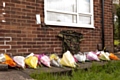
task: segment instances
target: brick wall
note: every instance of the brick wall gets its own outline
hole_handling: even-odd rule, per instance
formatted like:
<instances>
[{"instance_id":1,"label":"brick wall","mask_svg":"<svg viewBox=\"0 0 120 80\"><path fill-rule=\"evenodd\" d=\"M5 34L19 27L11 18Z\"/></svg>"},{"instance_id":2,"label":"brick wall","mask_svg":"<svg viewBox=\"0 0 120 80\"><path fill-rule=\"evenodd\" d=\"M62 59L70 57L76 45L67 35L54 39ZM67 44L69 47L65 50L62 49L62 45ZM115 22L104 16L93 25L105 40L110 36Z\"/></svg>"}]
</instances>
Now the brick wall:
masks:
<instances>
[{"instance_id":1,"label":"brick wall","mask_svg":"<svg viewBox=\"0 0 120 80\"><path fill-rule=\"evenodd\" d=\"M114 41L113 40L113 24L112 26L113 22L113 17L115 17L111 14L113 14L112 10L113 11L112 7L113 9L113 6L109 6L113 4L112 3L111 1L109 2L105 1L105 4L110 4L108 5L106 5L105 8L105 22L104 20L105 24L105 46L107 46L109 50L110 49L112 52L113 48L112 50L113 44Z\"/></svg>"},{"instance_id":2,"label":"brick wall","mask_svg":"<svg viewBox=\"0 0 120 80\"><path fill-rule=\"evenodd\" d=\"M0 45L1 43L0 50L0 52L4 52L16 54L22 54L20 55L31 53L31 52L38 53L56 53L61 54L62 50L62 46L61 42L57 36L60 31L63 30L74 30L83 34L84 38L82 42L80 44L80 49L82 52L87 51L95 51L97 47L97 44L101 43L101 3L100 1L102 0L94 0L94 15L95 29L79 28L66 27L62 26L63 27L52 26L48 26L48 28L45 28L40 25L36 25L36 23L35 14L40 13L42 23L44 20L44 0L3 0L6 2L6 6L5 10L6 14L5 17L6 23L4 23L0 22ZM106 1L108 0L105 0L105 46L109 47L112 52L113 50L113 30L112 11L112 0ZM5 41L1 40L1 39L5 38L6 40L7 36L10 40L11 41ZM5 45L11 45L7 47L1 47L2 46L4 46ZM1 1L0 7L2 7L2 3ZM9 49L7 48L10 47Z\"/></svg>"}]
</instances>

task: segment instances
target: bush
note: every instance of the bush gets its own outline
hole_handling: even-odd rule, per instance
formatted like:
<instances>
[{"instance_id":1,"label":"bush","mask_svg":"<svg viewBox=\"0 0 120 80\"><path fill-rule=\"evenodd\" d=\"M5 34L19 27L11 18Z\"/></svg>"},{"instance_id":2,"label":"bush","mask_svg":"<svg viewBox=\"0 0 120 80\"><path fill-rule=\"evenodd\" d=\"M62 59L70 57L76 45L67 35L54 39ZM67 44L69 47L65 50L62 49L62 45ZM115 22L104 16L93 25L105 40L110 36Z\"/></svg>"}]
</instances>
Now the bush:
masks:
<instances>
[{"instance_id":1,"label":"bush","mask_svg":"<svg viewBox=\"0 0 120 80\"><path fill-rule=\"evenodd\" d=\"M116 8L116 14L118 18L117 20L118 24L117 29L118 33L117 31L119 42L120 40L120 6L119 4Z\"/></svg>"}]
</instances>

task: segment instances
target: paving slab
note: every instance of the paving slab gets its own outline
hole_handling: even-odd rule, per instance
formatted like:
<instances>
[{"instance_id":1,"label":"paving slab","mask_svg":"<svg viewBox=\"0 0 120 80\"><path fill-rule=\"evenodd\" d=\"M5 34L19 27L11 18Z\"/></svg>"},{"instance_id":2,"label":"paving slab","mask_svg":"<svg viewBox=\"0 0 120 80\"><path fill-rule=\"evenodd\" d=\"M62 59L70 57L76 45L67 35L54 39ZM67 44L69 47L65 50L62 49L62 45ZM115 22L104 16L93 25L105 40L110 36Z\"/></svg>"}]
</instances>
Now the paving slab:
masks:
<instances>
[{"instance_id":1,"label":"paving slab","mask_svg":"<svg viewBox=\"0 0 120 80\"><path fill-rule=\"evenodd\" d=\"M4 64L0 64L0 71L7 71L8 69L8 65Z\"/></svg>"},{"instance_id":2,"label":"paving slab","mask_svg":"<svg viewBox=\"0 0 120 80\"><path fill-rule=\"evenodd\" d=\"M6 71L0 71L0 80L35 80L33 79L29 76L29 75L22 72L23 71L15 70L10 70Z\"/></svg>"}]
</instances>

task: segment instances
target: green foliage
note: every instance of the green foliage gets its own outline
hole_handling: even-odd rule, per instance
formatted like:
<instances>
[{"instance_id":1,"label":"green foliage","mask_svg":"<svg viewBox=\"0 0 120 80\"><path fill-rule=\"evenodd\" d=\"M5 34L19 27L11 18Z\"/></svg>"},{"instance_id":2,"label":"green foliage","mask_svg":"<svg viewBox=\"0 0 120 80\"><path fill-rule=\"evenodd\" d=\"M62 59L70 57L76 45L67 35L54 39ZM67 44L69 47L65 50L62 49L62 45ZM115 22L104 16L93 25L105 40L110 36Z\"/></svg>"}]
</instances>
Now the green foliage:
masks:
<instances>
[{"instance_id":1,"label":"green foliage","mask_svg":"<svg viewBox=\"0 0 120 80\"><path fill-rule=\"evenodd\" d=\"M117 38L120 42L120 5L115 5L116 11L116 13L117 17L118 17L116 22L115 23L115 38Z\"/></svg>"},{"instance_id":2,"label":"green foliage","mask_svg":"<svg viewBox=\"0 0 120 80\"><path fill-rule=\"evenodd\" d=\"M118 23L120 20L120 5L119 5L116 10L116 14L118 17ZM120 23L119 22L119 24L120 24Z\"/></svg>"},{"instance_id":3,"label":"green foliage","mask_svg":"<svg viewBox=\"0 0 120 80\"><path fill-rule=\"evenodd\" d=\"M68 75L67 73L63 75L59 74L50 74L44 73L36 74L38 73L31 74L31 77L35 79L36 80L120 80L120 75L119 77L120 73L120 61L111 61L109 62L103 66L101 66L98 64L93 63L92 67L90 69L86 70L76 70L78 71L74 70L72 71L72 75Z\"/></svg>"},{"instance_id":4,"label":"green foliage","mask_svg":"<svg viewBox=\"0 0 120 80\"><path fill-rule=\"evenodd\" d=\"M114 45L118 46L120 44L119 40L114 40Z\"/></svg>"},{"instance_id":5,"label":"green foliage","mask_svg":"<svg viewBox=\"0 0 120 80\"><path fill-rule=\"evenodd\" d=\"M114 24L114 39L116 39L116 40L120 38L118 38L119 36L119 32L118 28L119 29L117 20Z\"/></svg>"}]
</instances>

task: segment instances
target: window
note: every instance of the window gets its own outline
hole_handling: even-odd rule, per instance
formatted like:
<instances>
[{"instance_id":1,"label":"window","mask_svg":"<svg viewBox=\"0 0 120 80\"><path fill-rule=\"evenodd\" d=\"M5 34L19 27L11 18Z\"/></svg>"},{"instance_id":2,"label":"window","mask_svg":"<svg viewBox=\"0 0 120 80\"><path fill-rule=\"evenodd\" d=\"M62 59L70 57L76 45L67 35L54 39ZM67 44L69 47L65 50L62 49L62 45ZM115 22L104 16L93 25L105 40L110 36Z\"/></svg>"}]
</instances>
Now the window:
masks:
<instances>
[{"instance_id":1,"label":"window","mask_svg":"<svg viewBox=\"0 0 120 80\"><path fill-rule=\"evenodd\" d=\"M90 28L94 28L93 11L93 0L45 0L45 23L48 25L56 25L65 26L80 27Z\"/></svg>"}]
</instances>

